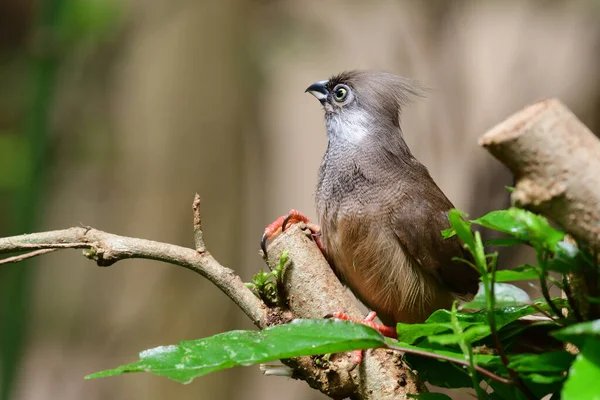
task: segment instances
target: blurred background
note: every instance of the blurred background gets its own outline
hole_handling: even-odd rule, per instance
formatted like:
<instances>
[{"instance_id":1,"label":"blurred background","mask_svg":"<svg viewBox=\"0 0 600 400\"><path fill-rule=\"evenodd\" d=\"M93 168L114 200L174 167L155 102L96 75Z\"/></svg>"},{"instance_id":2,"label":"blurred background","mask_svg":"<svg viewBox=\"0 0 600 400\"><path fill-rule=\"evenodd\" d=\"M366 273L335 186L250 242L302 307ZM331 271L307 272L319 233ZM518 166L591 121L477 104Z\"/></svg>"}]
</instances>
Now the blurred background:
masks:
<instances>
[{"instance_id":1,"label":"blurred background","mask_svg":"<svg viewBox=\"0 0 600 400\"><path fill-rule=\"evenodd\" d=\"M0 0L0 236L68 227L82 223L113 233L193 246L191 204L195 191L202 195L203 224L207 246L220 262L236 270L246 282L263 265L257 249L264 226L293 207L314 218L313 194L318 166L326 145L322 112L316 99L303 93L307 85L345 69L376 68L419 79L433 89L429 97L404 112L404 134L412 149L456 206L474 216L510 204L505 186L513 184L511 174L476 144L478 136L530 102L556 95L594 131L600 133L600 1L446 1L202 0ZM138 374L84 382L84 375L135 360L139 350L236 329L252 329L245 316L220 292L190 271L150 261L126 261L102 270L75 251L64 251L0 269L0 400L25 399L325 399L302 382L262 377L257 366L216 373L185 386L158 377ZM504 255L503 265L512 266L531 257L529 253Z\"/></svg>"}]
</instances>

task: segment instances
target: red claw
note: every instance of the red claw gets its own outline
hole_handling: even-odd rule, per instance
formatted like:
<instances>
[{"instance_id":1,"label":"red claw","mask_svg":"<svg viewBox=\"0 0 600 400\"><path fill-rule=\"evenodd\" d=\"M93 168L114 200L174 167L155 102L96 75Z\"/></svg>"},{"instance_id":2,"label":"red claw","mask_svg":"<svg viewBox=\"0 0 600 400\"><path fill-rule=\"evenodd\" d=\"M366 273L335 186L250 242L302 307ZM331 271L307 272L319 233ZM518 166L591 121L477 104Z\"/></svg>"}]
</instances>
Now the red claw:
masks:
<instances>
[{"instance_id":1,"label":"red claw","mask_svg":"<svg viewBox=\"0 0 600 400\"><path fill-rule=\"evenodd\" d=\"M266 227L263 235L261 239L261 248L266 257L267 256L266 243L267 241L283 231L291 224L302 222L311 230L313 238L321 251L325 254L325 250L319 237L320 231L320 227L316 224L312 223L309 218L297 210L291 209L289 213L278 218Z\"/></svg>"},{"instance_id":2,"label":"red claw","mask_svg":"<svg viewBox=\"0 0 600 400\"><path fill-rule=\"evenodd\" d=\"M379 324L373 322L376 317L376 312L372 311L362 320L351 317L346 314L342 312L334 312L327 315L326 318L335 318L364 324L377 330L385 336L392 338L397 339L397 332L395 327L391 327ZM362 362L363 352L362 350L355 350L353 356L353 363L358 365Z\"/></svg>"},{"instance_id":3,"label":"red claw","mask_svg":"<svg viewBox=\"0 0 600 400\"><path fill-rule=\"evenodd\" d=\"M397 339L397 333L396 328L379 324L373 322L376 317L376 311L372 311L362 320L351 317L346 314L342 312L336 312L328 314L325 318L334 318L361 323L365 325L369 326L381 332L384 336L392 338Z\"/></svg>"}]
</instances>

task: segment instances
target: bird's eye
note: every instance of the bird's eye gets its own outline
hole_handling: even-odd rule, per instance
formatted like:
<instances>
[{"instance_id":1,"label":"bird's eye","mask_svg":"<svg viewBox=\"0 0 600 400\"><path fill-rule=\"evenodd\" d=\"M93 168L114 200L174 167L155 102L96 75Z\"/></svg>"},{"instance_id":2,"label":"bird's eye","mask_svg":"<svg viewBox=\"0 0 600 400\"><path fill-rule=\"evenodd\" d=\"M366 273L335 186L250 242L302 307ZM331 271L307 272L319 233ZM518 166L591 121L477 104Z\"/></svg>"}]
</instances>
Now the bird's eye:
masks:
<instances>
[{"instance_id":1,"label":"bird's eye","mask_svg":"<svg viewBox=\"0 0 600 400\"><path fill-rule=\"evenodd\" d=\"M334 92L334 96L335 100L339 102L344 101L348 94L348 89L344 87L338 87Z\"/></svg>"}]
</instances>

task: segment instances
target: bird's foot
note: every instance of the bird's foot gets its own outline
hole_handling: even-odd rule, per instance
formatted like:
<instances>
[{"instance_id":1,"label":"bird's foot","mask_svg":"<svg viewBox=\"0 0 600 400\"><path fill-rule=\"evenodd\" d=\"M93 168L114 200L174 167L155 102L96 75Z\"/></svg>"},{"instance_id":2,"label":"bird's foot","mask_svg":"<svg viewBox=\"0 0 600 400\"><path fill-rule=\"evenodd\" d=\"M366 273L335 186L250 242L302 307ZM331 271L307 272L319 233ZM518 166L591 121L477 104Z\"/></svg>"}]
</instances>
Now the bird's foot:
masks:
<instances>
[{"instance_id":1,"label":"bird's foot","mask_svg":"<svg viewBox=\"0 0 600 400\"><path fill-rule=\"evenodd\" d=\"M351 317L343 312L334 312L326 315L325 318L335 318L364 324L377 330L385 336L392 338L397 339L397 332L395 327L391 327L379 324L373 321L376 317L376 312L372 311L362 320L357 318ZM363 352L362 350L357 350L353 352L353 364L358 365L362 362Z\"/></svg>"},{"instance_id":2,"label":"bird's foot","mask_svg":"<svg viewBox=\"0 0 600 400\"><path fill-rule=\"evenodd\" d=\"M267 251L266 247L267 241L283 231L291 224L304 222L309 230L312 232L312 236L320 250L325 254L324 248L320 239L320 226L311 222L310 219L300 212L292 208L289 213L278 218L266 227L263 235L261 239L261 248L266 258L267 255Z\"/></svg>"}]
</instances>

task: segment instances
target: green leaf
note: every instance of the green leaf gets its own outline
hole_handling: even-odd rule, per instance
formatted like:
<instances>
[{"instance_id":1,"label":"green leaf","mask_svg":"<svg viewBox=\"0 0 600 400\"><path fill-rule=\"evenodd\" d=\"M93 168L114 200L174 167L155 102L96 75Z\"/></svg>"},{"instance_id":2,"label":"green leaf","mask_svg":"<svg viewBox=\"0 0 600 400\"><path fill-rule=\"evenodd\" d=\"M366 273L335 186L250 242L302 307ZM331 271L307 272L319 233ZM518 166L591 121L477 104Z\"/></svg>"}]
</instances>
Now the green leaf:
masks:
<instances>
[{"instance_id":1,"label":"green leaf","mask_svg":"<svg viewBox=\"0 0 600 400\"><path fill-rule=\"evenodd\" d=\"M445 229L441 231L442 236L445 240L446 239L450 238L456 235L456 231L455 229L451 227L452 228Z\"/></svg>"},{"instance_id":2,"label":"green leaf","mask_svg":"<svg viewBox=\"0 0 600 400\"><path fill-rule=\"evenodd\" d=\"M404 331L406 324L397 324L398 338L402 337L402 342L407 342L412 344L420 337L424 337L439 333L444 333L451 330L450 322L451 318L451 312L447 310L436 310L427 320L424 324L412 324L407 326L412 327L406 336L414 341L413 342L405 341ZM520 306L499 307L494 310L494 316L498 330L518 319L524 316L534 314L538 312L535 308L529 305L518 305ZM475 325L488 325L488 318L486 310L481 310L476 312L460 313L456 315L459 323L462 329ZM546 310L550 308L544 301L535 301L537 307ZM480 340L488 335L477 335L472 341ZM437 330L428 326L433 324L437 326ZM417 334L419 330L423 331L422 335Z\"/></svg>"},{"instance_id":3,"label":"green leaf","mask_svg":"<svg viewBox=\"0 0 600 400\"><path fill-rule=\"evenodd\" d=\"M526 210L512 207L506 210L501 210L493 211L485 215L470 222L492 229L512 235L519 239L530 242L535 246L540 246L555 252L557 244L564 238L564 233L550 226L546 218Z\"/></svg>"},{"instance_id":4,"label":"green leaf","mask_svg":"<svg viewBox=\"0 0 600 400\"><path fill-rule=\"evenodd\" d=\"M448 332L453 329L448 321L443 323L435 322L428 322L420 324L414 324L398 323L396 327L398 335L398 341L406 343L413 344L419 339L425 337L430 337L442 333Z\"/></svg>"},{"instance_id":5,"label":"green leaf","mask_svg":"<svg viewBox=\"0 0 600 400\"><path fill-rule=\"evenodd\" d=\"M513 354L509 355L510 359L509 367L515 370L519 376L524 380L529 388L533 391L537 398L542 398L547 394L559 391L566 378L566 372L574 360L575 356L565 351L552 352L537 354ZM498 368L502 368L502 362L498 359L486 365L488 369L494 370ZM500 393L505 392L501 389L494 386L495 391L499 389ZM514 397L506 396L500 398L513 399Z\"/></svg>"},{"instance_id":6,"label":"green leaf","mask_svg":"<svg viewBox=\"0 0 600 400\"><path fill-rule=\"evenodd\" d=\"M209 373L237 366L244 366L292 357L342 352L351 350L381 347L385 342L382 335L376 330L365 325L347 321L321 319L317 320L296 320L289 324L275 326L259 331L233 331L202 339L182 342L178 345L162 346L139 353L140 361L89 375L85 379L113 376L131 372L148 372L169 378L182 383L189 383L195 378Z\"/></svg>"},{"instance_id":7,"label":"green leaf","mask_svg":"<svg viewBox=\"0 0 600 400\"><path fill-rule=\"evenodd\" d=\"M477 219L471 220L471 222L497 231L520 237L524 236L527 232L523 224L518 224L513 213L510 211L511 209L499 210L492 211Z\"/></svg>"},{"instance_id":8,"label":"green leaf","mask_svg":"<svg viewBox=\"0 0 600 400\"><path fill-rule=\"evenodd\" d=\"M594 337L600 340L600 319L597 320L584 322L572 325L559 330L552 333L553 336L560 340L567 341L579 346L583 345L587 337Z\"/></svg>"},{"instance_id":9,"label":"green leaf","mask_svg":"<svg viewBox=\"0 0 600 400\"><path fill-rule=\"evenodd\" d=\"M445 394L441 393L437 393L431 392L433 393L412 394L408 394L407 397L410 398L422 400L452 400L452 398Z\"/></svg>"},{"instance_id":10,"label":"green leaf","mask_svg":"<svg viewBox=\"0 0 600 400\"><path fill-rule=\"evenodd\" d=\"M556 351L539 354L521 354L511 355L509 367L520 373L528 373L532 372L543 373L556 373L561 374L566 371L574 360L575 356L566 351Z\"/></svg>"},{"instance_id":11,"label":"green leaf","mask_svg":"<svg viewBox=\"0 0 600 400\"><path fill-rule=\"evenodd\" d=\"M470 223L463 218L463 216L467 215L455 209L449 210L448 216L451 226L456 232L456 233L460 239L466 246L472 250L475 248L475 244L473 234L470 229Z\"/></svg>"},{"instance_id":12,"label":"green leaf","mask_svg":"<svg viewBox=\"0 0 600 400\"><path fill-rule=\"evenodd\" d=\"M524 280L538 279L539 276L537 270L531 265L524 265L514 269L497 271L495 275L495 282L508 282Z\"/></svg>"},{"instance_id":13,"label":"green leaf","mask_svg":"<svg viewBox=\"0 0 600 400\"><path fill-rule=\"evenodd\" d=\"M475 247L471 249L471 253L475 261L475 263L478 269L480 274L486 274L488 270L488 265L485 252L484 246L482 241L480 232L476 231L474 235L474 245ZM497 253L493 253L492 257L495 259L497 257Z\"/></svg>"},{"instance_id":14,"label":"green leaf","mask_svg":"<svg viewBox=\"0 0 600 400\"><path fill-rule=\"evenodd\" d=\"M593 337L588 337L585 341L580 353L572 365L562 391L561 396L562 400L600 400L600 339Z\"/></svg>"},{"instance_id":15,"label":"green leaf","mask_svg":"<svg viewBox=\"0 0 600 400\"><path fill-rule=\"evenodd\" d=\"M464 366L444 361L437 360L412 354L406 353L405 357L408 364L414 369L419 371L419 375L423 380L436 386L449 388L472 387L472 381L468 374L468 369ZM474 363L488 368L487 365L494 366L495 372L506 377L506 371L502 365L499 356L486 354L473 354ZM425 349L429 352L458 359L465 360L465 356L458 350L454 351L446 347L437 344L433 344ZM423 350L422 346L416 346L403 343L397 343L401 347L417 350Z\"/></svg>"},{"instance_id":16,"label":"green leaf","mask_svg":"<svg viewBox=\"0 0 600 400\"><path fill-rule=\"evenodd\" d=\"M281 254L280 256L278 265L275 268L273 272L273 277L274 275L276 281L278 282L282 280L282 276L283 272L285 266L289 260L288 250L284 250Z\"/></svg>"},{"instance_id":17,"label":"green leaf","mask_svg":"<svg viewBox=\"0 0 600 400\"><path fill-rule=\"evenodd\" d=\"M432 336L428 336L427 339L430 343L437 343L443 345L451 345L458 344L462 341L466 343L470 344L479 339L488 336L491 332L489 326L481 324L482 325L473 325L459 334L451 333L453 334L447 334Z\"/></svg>"},{"instance_id":18,"label":"green leaf","mask_svg":"<svg viewBox=\"0 0 600 400\"><path fill-rule=\"evenodd\" d=\"M505 283L495 283L494 288L495 308L505 308L513 306L518 306L532 303L531 299L525 291L511 284ZM487 307L485 290L483 285L481 285L476 295L472 301L461 305L461 309L483 309Z\"/></svg>"},{"instance_id":19,"label":"green leaf","mask_svg":"<svg viewBox=\"0 0 600 400\"><path fill-rule=\"evenodd\" d=\"M253 276L253 282L257 287L262 288L266 283L269 279L271 275L261 269Z\"/></svg>"},{"instance_id":20,"label":"green leaf","mask_svg":"<svg viewBox=\"0 0 600 400\"><path fill-rule=\"evenodd\" d=\"M447 388L460 388L472 386L472 381L465 367L442 361L410 354L406 354L405 360L411 368L417 371L421 380L435 386ZM459 358L462 357L462 353L451 353Z\"/></svg>"},{"instance_id":21,"label":"green leaf","mask_svg":"<svg viewBox=\"0 0 600 400\"><path fill-rule=\"evenodd\" d=\"M559 272L564 274L581 270L587 266L594 268L596 266L592 263L588 262L586 252L582 251L575 245L568 242L562 241L557 244L555 254L547 263L547 269L553 271Z\"/></svg>"}]
</instances>

